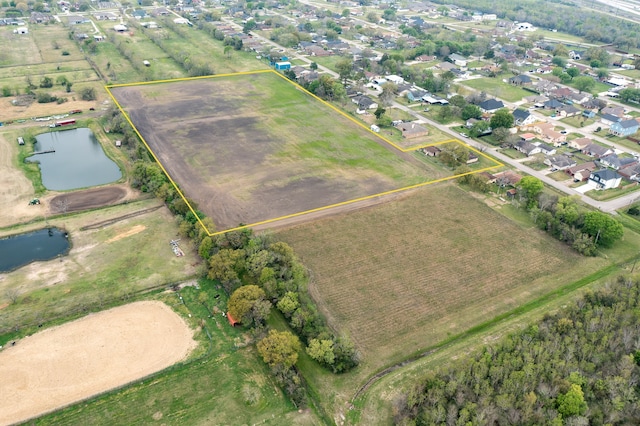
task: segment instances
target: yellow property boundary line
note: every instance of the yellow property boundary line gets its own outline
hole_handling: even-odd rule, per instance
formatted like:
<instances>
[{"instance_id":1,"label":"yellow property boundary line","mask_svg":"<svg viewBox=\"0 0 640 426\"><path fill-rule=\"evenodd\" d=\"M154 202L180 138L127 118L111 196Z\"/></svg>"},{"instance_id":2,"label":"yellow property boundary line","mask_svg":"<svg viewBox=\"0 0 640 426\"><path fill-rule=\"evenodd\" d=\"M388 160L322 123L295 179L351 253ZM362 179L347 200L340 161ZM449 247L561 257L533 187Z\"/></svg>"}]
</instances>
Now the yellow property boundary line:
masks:
<instances>
[{"instance_id":1,"label":"yellow property boundary line","mask_svg":"<svg viewBox=\"0 0 640 426\"><path fill-rule=\"evenodd\" d=\"M338 108L308 91L300 85L274 70L263 70L212 75L208 76L191 77L143 82L108 85L104 86L107 92L136 134L138 136L175 189L197 219L199 223L209 236L221 235L230 232L275 222L354 203L404 191L490 170L503 166L502 163L471 146L463 143L456 139L450 139L439 142L403 148L392 141L373 131L365 125ZM377 138L385 142L401 152L411 152L429 146L434 146L452 142L463 145L480 156L494 163L495 165L464 173L404 187L333 204L282 216L212 233L204 224L176 183L172 178L132 121L129 116L109 89L116 88L167 83L196 80L259 74L273 73L309 96L320 102L367 131Z\"/></svg>"}]
</instances>

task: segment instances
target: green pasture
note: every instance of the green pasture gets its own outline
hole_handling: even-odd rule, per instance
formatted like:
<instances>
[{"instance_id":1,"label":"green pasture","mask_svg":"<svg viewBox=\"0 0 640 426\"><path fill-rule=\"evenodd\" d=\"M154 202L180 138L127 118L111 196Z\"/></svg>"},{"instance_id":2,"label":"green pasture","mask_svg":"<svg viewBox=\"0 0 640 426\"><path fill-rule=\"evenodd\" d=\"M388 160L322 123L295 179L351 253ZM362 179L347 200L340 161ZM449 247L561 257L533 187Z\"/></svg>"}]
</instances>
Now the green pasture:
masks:
<instances>
[{"instance_id":1,"label":"green pasture","mask_svg":"<svg viewBox=\"0 0 640 426\"><path fill-rule=\"evenodd\" d=\"M509 102L514 102L519 101L523 98L532 94L532 93L525 90L519 87L511 85L502 81L501 79L485 77L485 78L473 79L464 81L462 84Z\"/></svg>"}]
</instances>

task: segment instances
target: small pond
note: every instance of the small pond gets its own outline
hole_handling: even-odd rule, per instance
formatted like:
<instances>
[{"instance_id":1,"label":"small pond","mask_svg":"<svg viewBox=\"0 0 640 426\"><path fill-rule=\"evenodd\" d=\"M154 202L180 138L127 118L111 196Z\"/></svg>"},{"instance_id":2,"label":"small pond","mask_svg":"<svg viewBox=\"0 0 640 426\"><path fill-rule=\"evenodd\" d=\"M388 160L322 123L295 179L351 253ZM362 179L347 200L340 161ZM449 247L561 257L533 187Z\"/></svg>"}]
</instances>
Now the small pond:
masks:
<instances>
[{"instance_id":1,"label":"small pond","mask_svg":"<svg viewBox=\"0 0 640 426\"><path fill-rule=\"evenodd\" d=\"M0 239L0 272L8 272L35 261L49 260L54 258L59 255L66 254L71 246L66 232L57 228L51 227L27 233L15 235L5 238Z\"/></svg>"},{"instance_id":2,"label":"small pond","mask_svg":"<svg viewBox=\"0 0 640 426\"><path fill-rule=\"evenodd\" d=\"M39 163L41 171L43 185L50 190L69 190L94 186L115 182L121 178L122 174L118 166L104 152L99 142L88 127L41 134L36 137L37 141L34 145L34 151L43 153L30 156L26 161Z\"/></svg>"}]
</instances>

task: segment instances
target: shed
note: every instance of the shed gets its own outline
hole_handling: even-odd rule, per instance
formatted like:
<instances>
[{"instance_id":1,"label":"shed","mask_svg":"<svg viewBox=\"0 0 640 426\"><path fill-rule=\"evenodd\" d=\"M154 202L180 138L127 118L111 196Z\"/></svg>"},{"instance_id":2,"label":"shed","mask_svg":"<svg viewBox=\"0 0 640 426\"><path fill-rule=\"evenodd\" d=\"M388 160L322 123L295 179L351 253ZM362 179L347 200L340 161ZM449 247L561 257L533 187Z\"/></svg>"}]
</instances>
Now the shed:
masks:
<instances>
[{"instance_id":1,"label":"shed","mask_svg":"<svg viewBox=\"0 0 640 426\"><path fill-rule=\"evenodd\" d=\"M150 66L150 62L147 60L143 60L143 64L147 67L149 67Z\"/></svg>"},{"instance_id":2,"label":"shed","mask_svg":"<svg viewBox=\"0 0 640 426\"><path fill-rule=\"evenodd\" d=\"M24 145L25 143L23 137L18 137L17 140L19 145Z\"/></svg>"},{"instance_id":3,"label":"shed","mask_svg":"<svg viewBox=\"0 0 640 426\"><path fill-rule=\"evenodd\" d=\"M115 142L115 146L117 147L121 147L122 143L121 140L116 140Z\"/></svg>"},{"instance_id":4,"label":"shed","mask_svg":"<svg viewBox=\"0 0 640 426\"><path fill-rule=\"evenodd\" d=\"M287 70L291 69L291 63L287 61L281 61L275 63L275 69L278 70Z\"/></svg>"},{"instance_id":5,"label":"shed","mask_svg":"<svg viewBox=\"0 0 640 426\"><path fill-rule=\"evenodd\" d=\"M238 324L240 323L240 322L233 318L231 314L228 311L226 315L231 326L233 327Z\"/></svg>"}]
</instances>

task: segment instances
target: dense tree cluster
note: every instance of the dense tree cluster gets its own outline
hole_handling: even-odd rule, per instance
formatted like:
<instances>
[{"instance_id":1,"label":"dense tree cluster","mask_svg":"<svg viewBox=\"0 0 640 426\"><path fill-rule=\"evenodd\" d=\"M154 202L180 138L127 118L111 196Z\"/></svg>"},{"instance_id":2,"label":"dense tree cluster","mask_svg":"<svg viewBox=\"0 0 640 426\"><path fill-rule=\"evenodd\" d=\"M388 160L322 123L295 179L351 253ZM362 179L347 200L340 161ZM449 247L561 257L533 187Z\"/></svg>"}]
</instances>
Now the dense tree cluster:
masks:
<instances>
[{"instance_id":1,"label":"dense tree cluster","mask_svg":"<svg viewBox=\"0 0 640 426\"><path fill-rule=\"evenodd\" d=\"M598 247L610 247L623 236L624 229L622 224L609 215L598 211L588 211L578 205L574 197L557 197L542 193L541 185L535 185L535 181L540 182L536 178L528 177L529 181L520 183L520 190L532 217L539 228L546 231L559 240L564 242L583 255L594 256Z\"/></svg>"},{"instance_id":2,"label":"dense tree cluster","mask_svg":"<svg viewBox=\"0 0 640 426\"><path fill-rule=\"evenodd\" d=\"M452 4L471 10L497 14L499 18L515 21L525 21L542 28L555 29L574 35L581 36L591 42L612 43L620 48L627 49L634 47L640 47L640 40L637 36L637 23L587 9L577 7L574 3L558 1L524 0L517 2L506 0L434 0L435 3Z\"/></svg>"},{"instance_id":3,"label":"dense tree cluster","mask_svg":"<svg viewBox=\"0 0 640 426\"><path fill-rule=\"evenodd\" d=\"M504 338L500 343L488 347L442 371L430 373L396 403L395 412L397 424L504 425L537 425L636 424L640 416L640 339L640 283L621 278L616 283L594 292L589 291L580 300L518 333Z\"/></svg>"},{"instance_id":4,"label":"dense tree cluster","mask_svg":"<svg viewBox=\"0 0 640 426\"><path fill-rule=\"evenodd\" d=\"M336 336L326 324L309 295L307 290L308 276L304 267L298 260L290 246L283 242L272 242L267 236L254 236L250 230L239 232L231 232L219 236L203 238L200 253L208 255L209 269L208 276L221 282L227 292L233 293L243 286L257 286L264 291L267 300L274 304L288 321L292 329L298 333L304 343L313 347L309 353L318 362L336 373L344 372L356 366L358 362L357 354L352 343L345 337ZM203 244L207 245L205 254L202 248Z\"/></svg>"}]
</instances>

